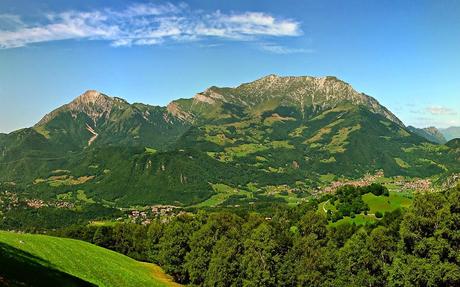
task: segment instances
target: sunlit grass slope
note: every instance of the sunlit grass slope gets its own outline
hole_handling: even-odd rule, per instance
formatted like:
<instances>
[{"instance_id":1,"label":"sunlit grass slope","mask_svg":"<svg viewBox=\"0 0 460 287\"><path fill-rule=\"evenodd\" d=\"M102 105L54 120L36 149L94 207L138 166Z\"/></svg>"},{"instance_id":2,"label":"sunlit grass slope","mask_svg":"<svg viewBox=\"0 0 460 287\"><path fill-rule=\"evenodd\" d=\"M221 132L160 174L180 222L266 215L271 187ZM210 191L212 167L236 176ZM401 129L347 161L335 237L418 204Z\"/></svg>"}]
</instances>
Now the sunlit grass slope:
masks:
<instances>
[{"instance_id":1,"label":"sunlit grass slope","mask_svg":"<svg viewBox=\"0 0 460 287\"><path fill-rule=\"evenodd\" d=\"M11 257L11 250L16 250L16 253L21 253L26 254L27 260L32 261L35 266L44 266L53 270L76 277L94 285L101 286L179 286L171 281L157 265L139 262L121 254L78 240L68 239L42 235L22 234L0 231L0 255L5 257L5 248L8 248ZM83 284L75 284L75 286L86 286ZM24 274L24 276L34 276L31 274Z\"/></svg>"}]
</instances>

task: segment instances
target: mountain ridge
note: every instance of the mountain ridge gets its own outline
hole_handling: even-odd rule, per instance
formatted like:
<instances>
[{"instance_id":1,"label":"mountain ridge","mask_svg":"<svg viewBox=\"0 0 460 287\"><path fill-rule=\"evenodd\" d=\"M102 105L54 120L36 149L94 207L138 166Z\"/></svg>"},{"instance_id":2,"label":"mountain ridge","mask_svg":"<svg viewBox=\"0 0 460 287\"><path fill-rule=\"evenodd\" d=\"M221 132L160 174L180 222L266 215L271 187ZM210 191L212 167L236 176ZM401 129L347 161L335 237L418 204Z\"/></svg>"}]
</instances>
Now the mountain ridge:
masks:
<instances>
[{"instance_id":1,"label":"mountain ridge","mask_svg":"<svg viewBox=\"0 0 460 287\"><path fill-rule=\"evenodd\" d=\"M171 110L185 118L192 118L201 113L195 106L221 104L228 104L233 105L251 114L257 113L264 109L263 105L269 105L275 102L284 106L295 106L301 111L302 117L308 116L307 110L311 109L310 113L314 113L322 110L333 108L338 105L347 102L356 105L364 105L374 112L380 114L403 127L406 126L393 113L383 106L374 98L362 93L358 93L350 84L331 76L322 77L300 76L288 76L282 77L272 74L251 82L242 84L233 88L229 87L220 87L212 86L201 93L197 93L192 99L184 99L172 101L169 106L175 108Z\"/></svg>"},{"instance_id":2,"label":"mountain ridge","mask_svg":"<svg viewBox=\"0 0 460 287\"><path fill-rule=\"evenodd\" d=\"M326 101L320 100L316 102L314 93L309 100L303 95L297 93L309 91L308 90L302 91L297 90L288 95L281 95L282 93L276 96L270 95L270 97L288 98L288 100L297 100L301 110L307 106L300 102L305 99L312 107L322 107L333 108L335 103L327 104L329 100L333 102L339 100L350 101L356 105L362 104L366 106L376 113L379 113L401 126L405 127L404 123L385 107L380 104L376 99L366 94L357 92L350 84L333 76L316 77L310 76L279 76L274 74L270 74L251 82L243 83L235 87L222 87L212 86L190 98L186 98L173 100L165 106L161 106L142 103L130 103L125 99L118 97L112 97L106 94L96 90L87 90L69 102L57 108L43 116L32 128L39 127L45 125L61 112L66 111L71 111L74 119L80 111L87 114L94 124L104 115L108 117L112 108L117 104L134 106L138 105L150 107L165 108L168 113L184 121L192 121L193 114L182 109L178 102L182 100L191 101L196 104L200 102L202 103L213 104L217 101L228 102L234 104L237 102L245 106L253 106L257 103L249 103L240 98L228 93L229 90L243 90L247 92L253 89L252 95L257 95L278 86L278 89L285 90L290 89L279 85L283 83L290 85L305 81L313 83L313 89L317 87L322 88L326 94ZM337 96L334 92L342 92L344 89L347 93L346 97ZM221 95L220 91L228 91ZM261 85L266 87L261 89Z\"/></svg>"},{"instance_id":3,"label":"mountain ridge","mask_svg":"<svg viewBox=\"0 0 460 287\"><path fill-rule=\"evenodd\" d=\"M264 197L271 197L273 187L281 186L290 193L305 193L335 179L346 178L355 179L381 170L386 175L424 178L458 171L456 149L431 143L424 138L412 132L393 114L373 98L356 91L348 84L334 77L282 77L270 75L233 88L212 86L191 98L174 100L165 107L129 102L92 90L87 91L72 101L52 111L34 126L0 137L0 181L17 183L42 197L57 197L64 192L79 193L83 190L98 203L107 201L120 206L135 204L162 204L189 205L198 204L219 192L222 184L246 192L258 192Z\"/></svg>"}]
</instances>

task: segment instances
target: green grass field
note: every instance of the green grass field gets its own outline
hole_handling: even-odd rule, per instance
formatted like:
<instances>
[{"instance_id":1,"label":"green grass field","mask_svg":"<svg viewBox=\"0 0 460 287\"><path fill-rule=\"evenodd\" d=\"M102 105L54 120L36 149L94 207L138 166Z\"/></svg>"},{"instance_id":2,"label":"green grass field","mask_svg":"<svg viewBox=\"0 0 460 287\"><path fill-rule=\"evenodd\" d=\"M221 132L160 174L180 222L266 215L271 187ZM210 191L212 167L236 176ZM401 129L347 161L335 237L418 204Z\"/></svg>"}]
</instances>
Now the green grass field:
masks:
<instances>
[{"instance_id":1,"label":"green grass field","mask_svg":"<svg viewBox=\"0 0 460 287\"><path fill-rule=\"evenodd\" d=\"M55 275L50 277L69 281L54 281L60 282L60 286L149 286L180 286L175 283L157 266L153 264L139 262L121 254L82 241L41 235L22 234L0 231L0 262L16 262L9 268L20 268L20 270L9 270L5 267L0 268L0 279L10 279L1 274L9 271L12 275L23 273L20 280L29 280L21 278L32 277L40 269L40 274L50 272ZM48 286L45 284L38 284L35 280L34 286ZM67 283L82 280L74 284ZM58 286L49 282L49 286Z\"/></svg>"},{"instance_id":2,"label":"green grass field","mask_svg":"<svg viewBox=\"0 0 460 287\"><path fill-rule=\"evenodd\" d=\"M370 193L366 194L362 196L363 201L367 203L370 209L369 213L374 214L378 211L384 213L388 211L392 211L398 208L406 208L410 206L412 202L412 197L410 194L406 193L390 192L389 197L381 196L376 196Z\"/></svg>"},{"instance_id":3,"label":"green grass field","mask_svg":"<svg viewBox=\"0 0 460 287\"><path fill-rule=\"evenodd\" d=\"M235 195L244 195L248 197L253 196L250 192L234 188L224 184L212 184L213 189L216 193L208 199L200 203L193 206L191 207L198 207L196 208L207 207L214 207L222 203L230 197L230 196Z\"/></svg>"},{"instance_id":4,"label":"green grass field","mask_svg":"<svg viewBox=\"0 0 460 287\"><path fill-rule=\"evenodd\" d=\"M399 208L408 208L412 203L412 194L407 192L390 192L390 195L388 197L384 196L376 196L371 193L363 194L362 197L363 201L367 203L370 209L368 216L362 213L357 214L355 218L346 217L336 222L329 224L332 226L340 225L340 224L348 222L349 223L354 223L357 225L363 225L374 222L378 220L375 216L375 212L379 211L383 213L390 211L393 211ZM325 212L329 210L336 211L336 207L329 201L323 201L318 206L318 212Z\"/></svg>"}]
</instances>

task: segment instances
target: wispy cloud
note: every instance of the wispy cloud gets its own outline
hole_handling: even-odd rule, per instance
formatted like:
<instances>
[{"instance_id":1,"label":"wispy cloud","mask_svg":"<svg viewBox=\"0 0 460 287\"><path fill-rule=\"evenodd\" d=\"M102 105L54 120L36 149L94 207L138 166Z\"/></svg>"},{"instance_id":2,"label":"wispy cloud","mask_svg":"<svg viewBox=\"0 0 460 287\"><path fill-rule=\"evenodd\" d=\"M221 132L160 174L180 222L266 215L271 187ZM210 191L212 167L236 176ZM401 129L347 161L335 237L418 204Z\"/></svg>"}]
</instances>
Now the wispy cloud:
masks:
<instances>
[{"instance_id":1,"label":"wispy cloud","mask_svg":"<svg viewBox=\"0 0 460 287\"><path fill-rule=\"evenodd\" d=\"M20 17L18 15L6 14L0 14L0 31L3 30L11 30L19 28L23 26L23 24Z\"/></svg>"},{"instance_id":2,"label":"wispy cloud","mask_svg":"<svg viewBox=\"0 0 460 287\"><path fill-rule=\"evenodd\" d=\"M287 54L306 53L314 53L314 50L310 49L298 48L293 48L280 45L271 43L262 43L264 44L260 44L260 49L271 53L280 54Z\"/></svg>"},{"instance_id":3,"label":"wispy cloud","mask_svg":"<svg viewBox=\"0 0 460 287\"><path fill-rule=\"evenodd\" d=\"M460 126L460 119L442 119L430 117L415 117L417 118L411 119L410 124L414 126L422 128L426 127L433 126L440 128L446 128L452 126Z\"/></svg>"},{"instance_id":4,"label":"wispy cloud","mask_svg":"<svg viewBox=\"0 0 460 287\"><path fill-rule=\"evenodd\" d=\"M445 107L441 106L430 106L426 108L425 111L433 115L456 115L457 113L456 111L450 108Z\"/></svg>"},{"instance_id":5,"label":"wispy cloud","mask_svg":"<svg viewBox=\"0 0 460 287\"><path fill-rule=\"evenodd\" d=\"M29 44L60 40L79 39L108 41L113 46L152 45L157 45L165 42L192 41L197 41L207 38L211 38L244 41L255 41L263 38L286 37L298 36L302 34L299 22L292 19L285 19L261 12L226 13L219 11L206 12L199 10L194 10L184 4L177 5L173 4L133 4L122 10L102 9L91 11L69 11L58 13L49 13L42 20L40 24L24 22L18 15L0 15L0 23L8 23L0 26L0 48L7 48L23 47ZM273 45L265 47L265 50L275 53L292 53L296 50L280 46Z\"/></svg>"},{"instance_id":6,"label":"wispy cloud","mask_svg":"<svg viewBox=\"0 0 460 287\"><path fill-rule=\"evenodd\" d=\"M435 105L427 106L423 108L416 108L418 107L417 103L409 106L410 110L407 111L411 114L408 121L408 123L417 127L422 127L435 126L439 128L445 128L451 126L456 126L460 125L460 121L459 114L457 110L440 105Z\"/></svg>"}]
</instances>

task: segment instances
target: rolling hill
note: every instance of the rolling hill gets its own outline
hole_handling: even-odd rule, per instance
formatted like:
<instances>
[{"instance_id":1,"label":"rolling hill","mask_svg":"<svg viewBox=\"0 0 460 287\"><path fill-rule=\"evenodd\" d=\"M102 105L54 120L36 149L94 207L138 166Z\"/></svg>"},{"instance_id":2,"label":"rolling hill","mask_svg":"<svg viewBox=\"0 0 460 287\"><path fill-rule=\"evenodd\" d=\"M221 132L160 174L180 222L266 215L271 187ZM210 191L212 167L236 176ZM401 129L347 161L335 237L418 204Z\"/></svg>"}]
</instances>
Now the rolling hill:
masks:
<instances>
[{"instance_id":1,"label":"rolling hill","mask_svg":"<svg viewBox=\"0 0 460 287\"><path fill-rule=\"evenodd\" d=\"M153 264L139 262L120 254L82 241L41 235L22 234L0 231L0 260L2 268L0 270L0 284L8 286L140 286L179 286L167 277L159 267Z\"/></svg>"}]
</instances>

